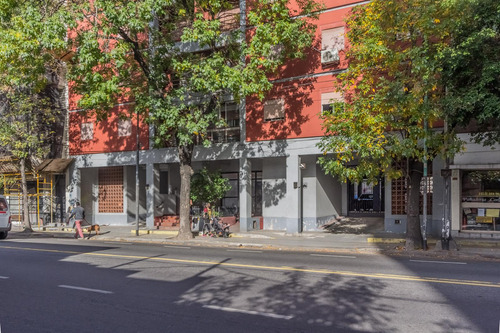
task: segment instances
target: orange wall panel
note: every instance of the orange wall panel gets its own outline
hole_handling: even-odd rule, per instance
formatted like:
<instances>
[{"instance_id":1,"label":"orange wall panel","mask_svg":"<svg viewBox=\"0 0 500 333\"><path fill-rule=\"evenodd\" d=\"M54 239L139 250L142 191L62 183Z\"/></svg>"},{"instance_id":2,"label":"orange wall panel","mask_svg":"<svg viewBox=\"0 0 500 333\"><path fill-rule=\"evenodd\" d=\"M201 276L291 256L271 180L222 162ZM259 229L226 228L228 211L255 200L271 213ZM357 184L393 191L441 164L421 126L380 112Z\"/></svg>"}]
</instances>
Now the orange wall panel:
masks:
<instances>
[{"instance_id":1,"label":"orange wall panel","mask_svg":"<svg viewBox=\"0 0 500 333\"><path fill-rule=\"evenodd\" d=\"M340 61L336 63L326 64L321 64L321 38L323 30L345 26L345 20L351 11L352 7L333 8L350 4L359 3L359 1L331 0L325 2L326 9L315 23L317 27L315 42L312 48L307 51L305 58L291 61L282 67L277 78L273 78L276 82L273 89L268 95L266 99L283 99L285 107L285 120L264 121L263 105L265 101L260 101L255 98L248 98L246 109L246 141L254 141L316 137L323 136L322 123L320 118L321 108L321 94L335 91L336 72L343 71L349 66L345 54L349 44L345 36L344 50L339 51Z\"/></svg>"},{"instance_id":2,"label":"orange wall panel","mask_svg":"<svg viewBox=\"0 0 500 333\"><path fill-rule=\"evenodd\" d=\"M82 112L70 112L69 117L69 147L71 155L102 153L112 152L129 151L136 150L136 117L131 103L127 105L120 105L110 110L107 119L99 121L98 122L94 114ZM132 123L131 134L127 136L118 136L118 123L121 116L129 117ZM149 149L149 126L143 122L140 122L140 134L141 150ZM82 140L81 133L81 129L82 123L93 123L93 139L89 140Z\"/></svg>"},{"instance_id":3,"label":"orange wall panel","mask_svg":"<svg viewBox=\"0 0 500 333\"><path fill-rule=\"evenodd\" d=\"M267 99L284 99L285 120L264 121L264 103L255 98L248 98L246 112L246 141L254 141L314 137L323 136L322 123L320 116L322 108L321 99L321 95L325 93L329 93L334 91L334 83L336 80L334 75L328 75L315 78L311 78L276 84L273 90L268 94Z\"/></svg>"}]
</instances>

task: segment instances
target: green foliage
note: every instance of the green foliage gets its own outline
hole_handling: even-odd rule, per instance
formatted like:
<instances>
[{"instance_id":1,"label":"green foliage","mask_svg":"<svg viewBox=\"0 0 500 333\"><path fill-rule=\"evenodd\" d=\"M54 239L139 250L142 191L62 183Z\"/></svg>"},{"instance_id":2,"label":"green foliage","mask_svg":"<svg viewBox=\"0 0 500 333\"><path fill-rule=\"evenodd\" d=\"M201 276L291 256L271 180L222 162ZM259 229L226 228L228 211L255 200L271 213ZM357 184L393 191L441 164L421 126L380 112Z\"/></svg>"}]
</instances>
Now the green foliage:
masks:
<instances>
[{"instance_id":1,"label":"green foliage","mask_svg":"<svg viewBox=\"0 0 500 333\"><path fill-rule=\"evenodd\" d=\"M128 96L135 101L135 110L146 115L149 122L155 125L156 143L160 146L173 143L181 147L191 147L199 138L204 139L210 126L220 125L217 108L229 95L236 100L255 93L262 98L271 87L268 76L275 73L280 65L287 59L302 56L304 49L312 43L314 28L311 19L290 17L287 0L268 1L260 0L253 2L248 13L248 25L252 27L252 32L243 37L241 29L225 30L221 17L227 17L225 10L235 7L235 1L188 1L140 0L136 1L96 0L92 5L88 2L76 3L71 10L79 14L79 23L75 44L78 48L71 76L75 83L75 89L83 95L79 105L84 109L108 111L122 96ZM293 15L304 15L319 8L312 0L300 0L301 8ZM273 47L284 45L279 56L274 56ZM239 15L230 19L237 23Z\"/></svg>"},{"instance_id":2,"label":"green foliage","mask_svg":"<svg viewBox=\"0 0 500 333\"><path fill-rule=\"evenodd\" d=\"M0 120L0 146L15 157L25 159L29 158L30 156L43 157L48 153L54 132L54 125L60 112L53 109L53 105L49 98L31 92L23 89L17 89L4 94L0 99L0 106L3 110Z\"/></svg>"},{"instance_id":3,"label":"green foliage","mask_svg":"<svg viewBox=\"0 0 500 333\"><path fill-rule=\"evenodd\" d=\"M447 90L446 100L444 104L445 111L452 126L467 126L474 120L477 124L477 131L473 134L476 141L489 145L500 142L500 124L498 120L500 116L500 2L495 0L468 0L459 2L456 9L459 13L456 28L449 47L444 51L442 59L444 63L443 76Z\"/></svg>"},{"instance_id":4,"label":"green foliage","mask_svg":"<svg viewBox=\"0 0 500 333\"><path fill-rule=\"evenodd\" d=\"M53 132L53 125L58 121L61 114L61 108L57 105L60 92L57 86L61 75L62 62L58 59L57 54L62 53L66 48L67 16L60 1L18 1L0 0L0 109L2 113L0 120L0 145L4 151L11 153L16 157L24 159L31 155L42 157L47 153Z\"/></svg>"},{"instance_id":5,"label":"green foliage","mask_svg":"<svg viewBox=\"0 0 500 333\"><path fill-rule=\"evenodd\" d=\"M3 153L9 154L18 159L21 173L21 186L23 194L23 222L26 230L31 230L28 211L28 196L26 182L26 173L32 170L26 170L26 160L30 157L45 157L50 148L55 123L61 123L62 108L60 102L60 90L58 86L63 64L59 58L66 50L66 33L71 24L64 7L65 2L57 0L42 0L38 1L22 0L0 0L0 111L2 115L0 119L0 148Z\"/></svg>"},{"instance_id":6,"label":"green foliage","mask_svg":"<svg viewBox=\"0 0 500 333\"><path fill-rule=\"evenodd\" d=\"M191 178L191 190L190 197L193 203L200 205L207 203L209 203L213 206L217 204L231 188L231 186L228 179L222 177L220 171L210 171L205 168L203 168Z\"/></svg>"},{"instance_id":7,"label":"green foliage","mask_svg":"<svg viewBox=\"0 0 500 333\"><path fill-rule=\"evenodd\" d=\"M406 171L395 168L395 162L402 160L415 161L432 160L436 155L451 156L459 150L461 145L452 131L446 132L432 129L432 125L444 117L443 110L444 89L442 83L442 51L446 48L451 37L450 28L454 18L450 1L416 0L375 0L364 6L356 7L347 22L347 35L351 45L348 55L350 61L349 70L339 76L339 83L336 87L343 95L346 102L342 107L335 107L335 112L323 115L325 136L320 145L325 154L333 154L333 158L326 156L319 161L327 172L338 175L342 179L360 180L364 178L375 180L382 173L392 178L401 176ZM427 149L422 149L425 138Z\"/></svg>"}]
</instances>

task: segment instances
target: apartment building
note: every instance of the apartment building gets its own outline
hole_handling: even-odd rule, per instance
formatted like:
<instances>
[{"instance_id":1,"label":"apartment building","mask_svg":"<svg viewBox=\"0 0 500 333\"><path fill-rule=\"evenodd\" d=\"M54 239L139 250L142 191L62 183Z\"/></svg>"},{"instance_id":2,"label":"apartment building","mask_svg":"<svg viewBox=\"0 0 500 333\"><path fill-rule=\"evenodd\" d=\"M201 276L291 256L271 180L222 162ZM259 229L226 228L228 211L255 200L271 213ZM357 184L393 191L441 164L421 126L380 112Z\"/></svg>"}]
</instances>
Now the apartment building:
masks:
<instances>
[{"instance_id":1,"label":"apartment building","mask_svg":"<svg viewBox=\"0 0 500 333\"><path fill-rule=\"evenodd\" d=\"M305 59L290 61L273 81L273 88L263 101L250 97L239 105L229 100L219 112L229 127L212 129L210 135L213 143L208 149L201 146L195 148L193 167L195 171L204 167L220 170L233 186L220 203L228 210L238 214L241 232L257 229L284 231L291 233L322 230L322 226L340 216L379 216L384 218L386 231L405 233L405 211L406 189L404 180L386 180L382 175L377 185L368 182L354 183L343 183L323 171L316 161L322 153L317 146L323 134L320 114L330 107L330 101L342 98L332 87L336 75L346 70L348 65L345 53L348 43L345 37L345 18L353 7L367 3L367 1L345 0L327 0L317 22L316 40L317 46L310 49ZM93 116L78 109L75 96L69 95L69 138L70 154L74 161L67 173L67 201L70 206L78 197L94 223L117 225L133 224L136 220L136 154L139 149L139 215L148 228L154 228L155 216L177 215L179 210L180 175L176 148L152 148L150 127L140 119L120 117L124 113L133 114L134 103L123 99L109 114L108 119L99 121ZM470 177L485 180L479 176L487 171L500 170L500 154L490 153L490 149L468 143L466 152L456 157L451 166L451 185L447 193L442 175L443 161L433 161L428 182L428 232L439 236L445 211L450 206L453 234L486 235L490 237L500 230L497 224L500 205L500 187L496 181L486 180L480 184L471 185ZM448 206L446 193L450 194L452 201Z\"/></svg>"}]
</instances>

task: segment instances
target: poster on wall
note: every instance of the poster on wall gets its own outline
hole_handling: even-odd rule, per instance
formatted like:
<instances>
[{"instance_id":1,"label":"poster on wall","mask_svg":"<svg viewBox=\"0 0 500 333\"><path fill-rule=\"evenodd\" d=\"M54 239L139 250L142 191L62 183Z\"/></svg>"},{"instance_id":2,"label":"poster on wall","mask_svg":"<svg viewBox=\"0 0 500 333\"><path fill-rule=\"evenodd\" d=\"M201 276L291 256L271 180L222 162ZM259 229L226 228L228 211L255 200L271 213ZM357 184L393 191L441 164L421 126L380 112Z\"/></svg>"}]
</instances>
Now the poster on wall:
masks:
<instances>
[{"instance_id":1,"label":"poster on wall","mask_svg":"<svg viewBox=\"0 0 500 333\"><path fill-rule=\"evenodd\" d=\"M373 183L368 183L365 181L363 181L362 186L361 193L364 194L373 194Z\"/></svg>"}]
</instances>

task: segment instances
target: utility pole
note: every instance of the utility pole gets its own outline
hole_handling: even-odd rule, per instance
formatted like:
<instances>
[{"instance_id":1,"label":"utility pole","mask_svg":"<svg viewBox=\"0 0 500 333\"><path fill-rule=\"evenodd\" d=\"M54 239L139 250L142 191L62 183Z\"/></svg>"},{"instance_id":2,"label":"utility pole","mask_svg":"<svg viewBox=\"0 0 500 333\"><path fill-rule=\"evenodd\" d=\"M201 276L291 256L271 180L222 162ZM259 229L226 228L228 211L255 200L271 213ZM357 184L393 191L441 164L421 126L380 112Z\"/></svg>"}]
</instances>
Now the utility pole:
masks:
<instances>
[{"instance_id":1,"label":"utility pole","mask_svg":"<svg viewBox=\"0 0 500 333\"><path fill-rule=\"evenodd\" d=\"M423 147L424 151L423 164L423 177L424 181L423 192L423 219L421 228L422 238L422 246L423 250L427 250L427 230L426 232L427 226L427 207L428 177L428 168L427 149L427 145L426 141L428 125L427 120L427 114L424 119L424 132ZM425 107L427 107L427 93L424 98L425 102Z\"/></svg>"},{"instance_id":2,"label":"utility pole","mask_svg":"<svg viewBox=\"0 0 500 333\"><path fill-rule=\"evenodd\" d=\"M136 193L135 197L136 203L136 236L139 236L139 211L140 207L139 200L140 195L139 194L139 161L140 139L140 130L139 117L139 113L140 112L136 111L136 118L137 123L136 128L136 178L136 187L135 189Z\"/></svg>"}]
</instances>

